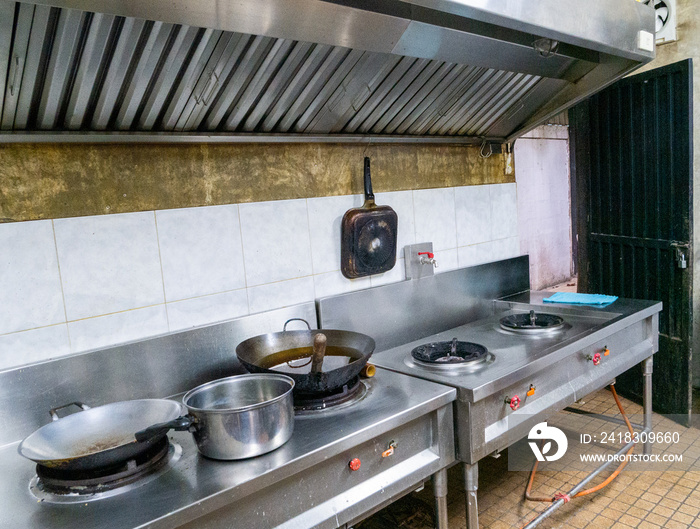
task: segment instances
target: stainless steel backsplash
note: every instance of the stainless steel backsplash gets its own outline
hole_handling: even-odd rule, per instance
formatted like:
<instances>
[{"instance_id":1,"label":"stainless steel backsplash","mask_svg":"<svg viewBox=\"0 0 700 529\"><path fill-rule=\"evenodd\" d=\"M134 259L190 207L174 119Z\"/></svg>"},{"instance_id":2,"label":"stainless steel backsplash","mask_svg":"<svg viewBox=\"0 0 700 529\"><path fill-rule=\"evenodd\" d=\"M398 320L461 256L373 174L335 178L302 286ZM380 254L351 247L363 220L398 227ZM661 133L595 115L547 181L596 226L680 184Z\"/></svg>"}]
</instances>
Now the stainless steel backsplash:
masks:
<instances>
[{"instance_id":1,"label":"stainless steel backsplash","mask_svg":"<svg viewBox=\"0 0 700 529\"><path fill-rule=\"evenodd\" d=\"M284 322L291 317L305 318L314 329L316 325L315 305L310 302L304 304L165 335L150 339L65 357L50 361L0 372L0 445L18 441L49 421L49 409L76 401L95 406L117 401L142 398L161 398L181 393L208 381L245 372L235 356L235 348L242 341L256 335L281 331ZM290 329L306 328L298 321Z\"/></svg>"},{"instance_id":2,"label":"stainless steel backsplash","mask_svg":"<svg viewBox=\"0 0 700 529\"><path fill-rule=\"evenodd\" d=\"M415 280L409 280L365 290L324 298L317 301L320 328L349 330L364 333L375 338L378 352L489 316L493 311L493 300L506 296L529 290L529 256L521 257L465 268Z\"/></svg>"}]
</instances>

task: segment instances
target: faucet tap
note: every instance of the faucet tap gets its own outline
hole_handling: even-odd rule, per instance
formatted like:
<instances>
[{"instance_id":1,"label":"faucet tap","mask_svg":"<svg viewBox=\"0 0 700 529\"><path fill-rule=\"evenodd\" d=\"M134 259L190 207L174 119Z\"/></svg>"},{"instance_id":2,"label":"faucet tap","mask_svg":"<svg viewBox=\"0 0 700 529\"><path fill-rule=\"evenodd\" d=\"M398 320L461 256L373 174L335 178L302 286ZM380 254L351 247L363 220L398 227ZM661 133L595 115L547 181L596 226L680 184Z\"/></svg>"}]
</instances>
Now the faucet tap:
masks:
<instances>
[{"instance_id":1,"label":"faucet tap","mask_svg":"<svg viewBox=\"0 0 700 529\"><path fill-rule=\"evenodd\" d=\"M431 265L436 268L438 267L437 262L434 258L434 254L431 252L417 252L420 257L420 263L424 265Z\"/></svg>"}]
</instances>

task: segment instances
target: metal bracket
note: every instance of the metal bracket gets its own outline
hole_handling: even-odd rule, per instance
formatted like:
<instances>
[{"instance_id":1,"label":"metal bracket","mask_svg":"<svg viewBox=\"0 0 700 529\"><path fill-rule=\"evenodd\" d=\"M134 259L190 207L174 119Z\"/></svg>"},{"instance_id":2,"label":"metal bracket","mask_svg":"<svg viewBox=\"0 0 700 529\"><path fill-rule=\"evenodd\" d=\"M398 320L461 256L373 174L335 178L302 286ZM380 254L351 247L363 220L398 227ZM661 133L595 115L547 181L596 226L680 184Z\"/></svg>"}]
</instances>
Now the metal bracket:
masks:
<instances>
[{"instance_id":1,"label":"metal bracket","mask_svg":"<svg viewBox=\"0 0 700 529\"><path fill-rule=\"evenodd\" d=\"M433 254L433 246L432 241L405 246L404 251L406 279L419 279L425 277L430 277L434 275L434 270L437 266L437 262L434 257L423 255L418 255L422 253Z\"/></svg>"}]
</instances>

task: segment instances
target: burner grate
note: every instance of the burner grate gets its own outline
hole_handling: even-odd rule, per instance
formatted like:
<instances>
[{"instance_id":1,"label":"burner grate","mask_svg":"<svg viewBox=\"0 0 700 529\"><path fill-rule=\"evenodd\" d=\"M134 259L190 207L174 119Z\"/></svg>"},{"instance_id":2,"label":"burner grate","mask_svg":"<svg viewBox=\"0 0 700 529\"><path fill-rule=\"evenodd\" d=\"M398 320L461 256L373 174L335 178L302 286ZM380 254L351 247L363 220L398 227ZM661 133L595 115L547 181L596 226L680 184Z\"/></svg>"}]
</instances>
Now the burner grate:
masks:
<instances>
[{"instance_id":1,"label":"burner grate","mask_svg":"<svg viewBox=\"0 0 700 529\"><path fill-rule=\"evenodd\" d=\"M311 393L307 394L301 393L293 393L295 412L300 412L317 411L339 407L342 405L349 405L360 399L365 394L365 387L360 380L360 376L356 376L340 388L331 392L325 393Z\"/></svg>"},{"instance_id":2,"label":"burner grate","mask_svg":"<svg viewBox=\"0 0 700 529\"><path fill-rule=\"evenodd\" d=\"M450 342L435 342L421 345L415 348L411 352L413 358L421 362L432 364L457 364L474 363L486 360L488 351L484 346L476 343L459 341L455 338Z\"/></svg>"},{"instance_id":3,"label":"burner grate","mask_svg":"<svg viewBox=\"0 0 700 529\"><path fill-rule=\"evenodd\" d=\"M139 484L150 477L157 475L170 461L178 458L181 451L180 447L170 443L166 435L162 440L135 458L117 464L88 471L84 470L68 470L37 465L35 477L30 485L33 494L42 501L57 502L73 502L67 500L87 501L79 499L93 496L99 497L109 492L115 492L119 489L128 490L128 485Z\"/></svg>"},{"instance_id":4,"label":"burner grate","mask_svg":"<svg viewBox=\"0 0 700 529\"><path fill-rule=\"evenodd\" d=\"M500 327L506 330L523 333L538 333L559 331L565 327L565 321L561 317L552 314L538 313L533 310L526 314L516 314L505 317L500 320Z\"/></svg>"}]
</instances>

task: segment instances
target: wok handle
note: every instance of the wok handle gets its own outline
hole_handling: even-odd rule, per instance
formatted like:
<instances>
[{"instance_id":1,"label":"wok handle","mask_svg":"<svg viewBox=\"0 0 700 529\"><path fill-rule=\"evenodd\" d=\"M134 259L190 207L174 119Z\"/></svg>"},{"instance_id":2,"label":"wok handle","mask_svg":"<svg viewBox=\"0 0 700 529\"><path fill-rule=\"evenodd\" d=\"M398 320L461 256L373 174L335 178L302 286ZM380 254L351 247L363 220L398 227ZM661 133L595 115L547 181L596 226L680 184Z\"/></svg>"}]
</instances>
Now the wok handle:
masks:
<instances>
[{"instance_id":1,"label":"wok handle","mask_svg":"<svg viewBox=\"0 0 700 529\"><path fill-rule=\"evenodd\" d=\"M60 418L57 413L60 410L71 406L75 406L79 407L84 411L89 410L91 407L81 402L76 401L64 405L53 408L49 411L52 421L58 421Z\"/></svg>"},{"instance_id":2,"label":"wok handle","mask_svg":"<svg viewBox=\"0 0 700 529\"><path fill-rule=\"evenodd\" d=\"M192 416L186 415L188 416L181 416L171 421L156 424L145 429L135 433L135 438L137 442L142 442L162 436L172 429L179 431L190 431L196 422Z\"/></svg>"},{"instance_id":3,"label":"wok handle","mask_svg":"<svg viewBox=\"0 0 700 529\"><path fill-rule=\"evenodd\" d=\"M311 330L310 323L309 325L308 321L302 318L292 318L287 320L284 324L283 328L283 332L286 332L286 328L288 324L289 323L293 321L300 321L304 322L307 326L309 330Z\"/></svg>"},{"instance_id":4,"label":"wok handle","mask_svg":"<svg viewBox=\"0 0 700 529\"><path fill-rule=\"evenodd\" d=\"M314 337L313 347L312 362L310 369L311 373L320 373L322 370L322 366L326 349L327 339L326 335L322 333L317 333Z\"/></svg>"},{"instance_id":5,"label":"wok handle","mask_svg":"<svg viewBox=\"0 0 700 529\"><path fill-rule=\"evenodd\" d=\"M370 158L365 156L364 161L364 184L365 200L374 200L374 197L371 180L370 165Z\"/></svg>"}]
</instances>

